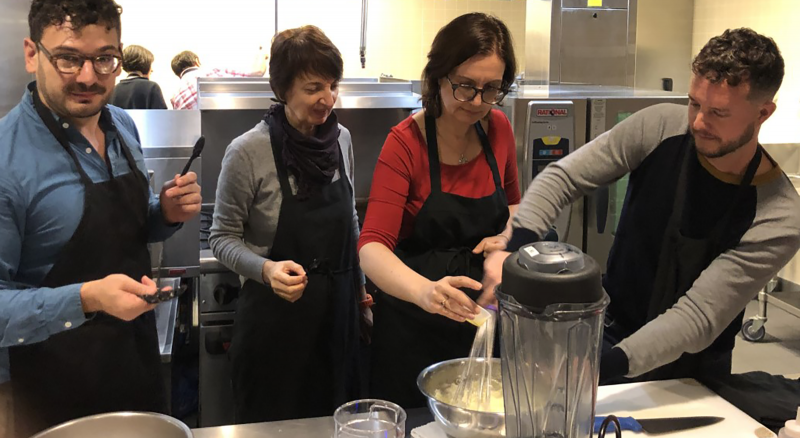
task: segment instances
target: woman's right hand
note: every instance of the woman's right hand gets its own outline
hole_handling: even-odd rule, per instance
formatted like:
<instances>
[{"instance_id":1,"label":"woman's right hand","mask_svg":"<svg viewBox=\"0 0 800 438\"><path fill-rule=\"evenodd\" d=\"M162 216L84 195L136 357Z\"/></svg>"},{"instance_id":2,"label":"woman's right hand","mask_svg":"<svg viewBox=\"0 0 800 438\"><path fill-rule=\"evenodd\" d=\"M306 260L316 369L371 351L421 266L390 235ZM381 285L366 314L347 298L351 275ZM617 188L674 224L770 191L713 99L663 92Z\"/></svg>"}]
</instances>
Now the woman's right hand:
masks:
<instances>
[{"instance_id":1,"label":"woman's right hand","mask_svg":"<svg viewBox=\"0 0 800 438\"><path fill-rule=\"evenodd\" d=\"M290 302L294 302L301 298L304 290L308 282L308 278L304 269L302 266L290 260L278 262L267 260L262 267L262 275L264 282L270 286L276 295Z\"/></svg>"},{"instance_id":2,"label":"woman's right hand","mask_svg":"<svg viewBox=\"0 0 800 438\"><path fill-rule=\"evenodd\" d=\"M466 276L458 276L456 277L445 277L435 282L430 282L418 297L417 305L429 313L439 314L458 322L463 322L469 319L475 318L478 314L477 304L464 293L458 289L464 287L476 290L481 290L482 284Z\"/></svg>"}]
</instances>

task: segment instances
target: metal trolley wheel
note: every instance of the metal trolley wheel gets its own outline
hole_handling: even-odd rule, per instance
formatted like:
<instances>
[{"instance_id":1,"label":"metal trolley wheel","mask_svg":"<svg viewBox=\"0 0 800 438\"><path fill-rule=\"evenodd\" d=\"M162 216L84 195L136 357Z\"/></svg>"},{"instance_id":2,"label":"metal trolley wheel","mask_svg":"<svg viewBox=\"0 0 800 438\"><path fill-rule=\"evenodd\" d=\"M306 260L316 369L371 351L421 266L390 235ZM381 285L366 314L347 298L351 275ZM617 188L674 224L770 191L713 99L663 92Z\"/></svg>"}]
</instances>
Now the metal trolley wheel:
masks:
<instances>
[{"instance_id":1,"label":"metal trolley wheel","mask_svg":"<svg viewBox=\"0 0 800 438\"><path fill-rule=\"evenodd\" d=\"M756 321L755 319L749 319L745 321L742 327L741 332L744 339L751 342L758 342L762 340L765 336L765 327L762 323L759 327L755 328L753 327Z\"/></svg>"},{"instance_id":2,"label":"metal trolley wheel","mask_svg":"<svg viewBox=\"0 0 800 438\"><path fill-rule=\"evenodd\" d=\"M778 284L778 279L774 278L770 280L758 294L759 310L758 314L745 321L741 330L742 337L749 342L758 342L764 339L765 335L765 325L767 321L767 309L768 295L775 290Z\"/></svg>"}]
</instances>

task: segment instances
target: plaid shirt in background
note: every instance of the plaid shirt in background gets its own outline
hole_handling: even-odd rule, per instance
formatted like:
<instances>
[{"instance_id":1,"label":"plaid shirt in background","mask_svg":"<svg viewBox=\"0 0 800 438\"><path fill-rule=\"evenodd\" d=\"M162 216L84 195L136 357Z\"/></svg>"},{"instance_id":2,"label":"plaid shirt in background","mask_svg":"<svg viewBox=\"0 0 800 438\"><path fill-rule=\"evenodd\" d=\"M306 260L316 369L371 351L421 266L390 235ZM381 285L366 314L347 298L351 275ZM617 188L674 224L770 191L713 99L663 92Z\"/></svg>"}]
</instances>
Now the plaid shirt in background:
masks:
<instances>
[{"instance_id":1,"label":"plaid shirt in background","mask_svg":"<svg viewBox=\"0 0 800 438\"><path fill-rule=\"evenodd\" d=\"M181 77L181 83L175 95L171 98L171 102L173 109L180 110L189 110L198 109L197 92L197 77L250 77L254 75L230 69L219 69L205 70L195 67L186 70Z\"/></svg>"}]
</instances>

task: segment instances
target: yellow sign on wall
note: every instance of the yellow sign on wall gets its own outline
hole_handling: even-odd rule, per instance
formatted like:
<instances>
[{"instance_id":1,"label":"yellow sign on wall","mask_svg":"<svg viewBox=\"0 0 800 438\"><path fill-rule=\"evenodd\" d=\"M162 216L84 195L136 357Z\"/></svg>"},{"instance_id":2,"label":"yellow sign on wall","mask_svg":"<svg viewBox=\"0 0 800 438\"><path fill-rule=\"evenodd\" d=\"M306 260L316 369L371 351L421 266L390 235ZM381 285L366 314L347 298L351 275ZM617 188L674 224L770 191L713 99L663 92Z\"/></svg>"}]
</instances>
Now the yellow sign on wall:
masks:
<instances>
[{"instance_id":1,"label":"yellow sign on wall","mask_svg":"<svg viewBox=\"0 0 800 438\"><path fill-rule=\"evenodd\" d=\"M587 7L601 7L603 6L602 1L603 0L588 0L588 4Z\"/></svg>"}]
</instances>

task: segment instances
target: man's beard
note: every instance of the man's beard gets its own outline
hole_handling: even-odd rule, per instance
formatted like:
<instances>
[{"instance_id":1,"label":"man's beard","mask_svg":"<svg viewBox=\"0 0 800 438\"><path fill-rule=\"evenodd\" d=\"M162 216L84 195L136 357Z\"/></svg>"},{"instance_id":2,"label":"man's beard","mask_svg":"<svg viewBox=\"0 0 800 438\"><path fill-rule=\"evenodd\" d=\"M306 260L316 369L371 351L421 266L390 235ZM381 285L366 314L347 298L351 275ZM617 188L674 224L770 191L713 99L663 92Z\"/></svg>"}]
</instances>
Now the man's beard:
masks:
<instances>
[{"instance_id":1,"label":"man's beard","mask_svg":"<svg viewBox=\"0 0 800 438\"><path fill-rule=\"evenodd\" d=\"M710 151L706 151L698 148L699 153L707 158L719 158L734 152L752 140L755 132L755 123L751 123L746 129L744 133L738 138L728 142L722 143L718 150ZM691 133L695 135L693 128Z\"/></svg>"},{"instance_id":2,"label":"man's beard","mask_svg":"<svg viewBox=\"0 0 800 438\"><path fill-rule=\"evenodd\" d=\"M106 96L106 88L97 83L90 86L75 82L66 85L60 94L50 94L43 74L37 80L38 84L37 88L43 97L49 108L60 117L71 119L78 119L92 117L100 112L110 99L110 93ZM73 104L74 109L69 109L67 100L69 95L74 92L85 93L95 93L101 97L101 101L96 104Z\"/></svg>"}]
</instances>

